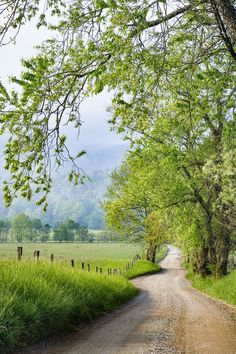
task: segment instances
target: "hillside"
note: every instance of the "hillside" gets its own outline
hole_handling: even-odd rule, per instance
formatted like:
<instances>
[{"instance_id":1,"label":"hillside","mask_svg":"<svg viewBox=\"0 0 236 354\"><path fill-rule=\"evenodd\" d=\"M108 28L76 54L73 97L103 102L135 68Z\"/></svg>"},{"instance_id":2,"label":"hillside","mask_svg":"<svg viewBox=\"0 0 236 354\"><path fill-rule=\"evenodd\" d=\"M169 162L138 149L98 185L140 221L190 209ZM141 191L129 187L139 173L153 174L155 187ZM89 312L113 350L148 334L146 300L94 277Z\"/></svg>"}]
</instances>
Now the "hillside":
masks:
<instances>
[{"instance_id":1,"label":"hillside","mask_svg":"<svg viewBox=\"0 0 236 354\"><path fill-rule=\"evenodd\" d=\"M40 207L35 206L35 199L29 202L20 198L14 201L10 208L6 208L2 201L0 205L0 219L7 218L11 219L18 213L25 213L33 218L40 218L44 223L48 223L54 225L60 222L63 222L69 218L74 220L93 229L98 229L103 227L102 218L102 212L100 206L100 201L102 198L109 182L109 175L110 171L121 163L123 155L127 147L126 145L114 145L99 148L92 146L84 146L87 154L80 159L80 167L88 174L89 178L84 185L75 186L68 181L67 176L69 169L68 165L63 166L59 171L53 171L53 177L54 181L52 190L48 197L48 209L45 214ZM4 179L4 174L1 178Z\"/></svg>"}]
</instances>

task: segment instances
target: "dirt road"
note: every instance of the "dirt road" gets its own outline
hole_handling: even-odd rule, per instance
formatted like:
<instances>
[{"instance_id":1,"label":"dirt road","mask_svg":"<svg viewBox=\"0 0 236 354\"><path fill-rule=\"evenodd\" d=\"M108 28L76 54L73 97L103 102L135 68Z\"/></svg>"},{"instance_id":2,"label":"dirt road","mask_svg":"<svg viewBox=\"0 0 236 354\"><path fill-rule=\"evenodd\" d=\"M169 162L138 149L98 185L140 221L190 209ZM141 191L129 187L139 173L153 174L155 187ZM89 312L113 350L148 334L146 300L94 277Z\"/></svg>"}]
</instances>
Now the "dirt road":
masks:
<instances>
[{"instance_id":1,"label":"dirt road","mask_svg":"<svg viewBox=\"0 0 236 354\"><path fill-rule=\"evenodd\" d=\"M128 305L104 317L95 323L60 341L44 344L35 349L31 352L43 354L125 354L153 353L168 354L192 353L207 354L236 354L236 310L222 303L212 299L192 289L189 283L184 277L184 272L180 269L178 251L171 247L167 256L162 262L162 272L156 275L140 277L132 282L142 290L139 296Z\"/></svg>"}]
</instances>

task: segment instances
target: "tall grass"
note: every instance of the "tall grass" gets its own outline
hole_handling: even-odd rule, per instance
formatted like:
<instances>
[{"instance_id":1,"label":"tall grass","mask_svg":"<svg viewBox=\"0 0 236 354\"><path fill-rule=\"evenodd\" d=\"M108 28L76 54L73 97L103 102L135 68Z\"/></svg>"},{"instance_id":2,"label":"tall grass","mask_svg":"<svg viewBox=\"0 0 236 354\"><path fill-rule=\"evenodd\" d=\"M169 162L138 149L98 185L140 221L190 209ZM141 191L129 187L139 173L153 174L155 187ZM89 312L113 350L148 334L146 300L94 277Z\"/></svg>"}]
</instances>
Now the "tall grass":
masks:
<instances>
[{"instance_id":1,"label":"tall grass","mask_svg":"<svg viewBox=\"0 0 236 354\"><path fill-rule=\"evenodd\" d=\"M159 272L161 268L158 264L153 264L152 262L141 260L137 260L132 268L127 271L126 276L129 279L131 279L135 277L143 275L152 274Z\"/></svg>"},{"instance_id":2,"label":"tall grass","mask_svg":"<svg viewBox=\"0 0 236 354\"><path fill-rule=\"evenodd\" d=\"M216 279L213 277L209 277L203 278L198 275L193 274L193 272L189 269L187 274L187 278L192 282L193 287L199 290L204 292L209 295L227 302L230 304L236 305L236 271L232 271L231 273L226 276L222 278Z\"/></svg>"},{"instance_id":3,"label":"tall grass","mask_svg":"<svg viewBox=\"0 0 236 354\"><path fill-rule=\"evenodd\" d=\"M52 263L43 260L36 262L28 261L23 258L21 262L9 259L0 261L0 353L11 353L17 348L32 344L61 329L68 329L82 322L86 322L107 312L124 303L137 294L138 290L133 287L127 280L143 274L152 274L160 270L160 266L143 260L136 261L131 269L126 272L126 266L137 252L132 248L132 258L127 258L130 250L125 252L125 257L121 250L124 245L116 245L116 260L113 254L107 251L112 249L105 245L105 251L97 255L100 245L95 245L93 250L96 254L97 258L75 258L75 269L70 266L70 258L58 260ZM106 276L108 268L120 268L123 276ZM99 274L94 271L96 266L103 268L103 274ZM82 259L85 264L85 271L80 271ZM164 257L162 248L157 258ZM87 264L90 264L90 272L86 272ZM69 255L67 248L64 254ZM79 254L74 250L74 255ZM107 255L111 255L107 260Z\"/></svg>"},{"instance_id":4,"label":"tall grass","mask_svg":"<svg viewBox=\"0 0 236 354\"><path fill-rule=\"evenodd\" d=\"M156 263L157 263L164 259L168 252L168 245L166 244L162 244L164 245L161 245L158 252L156 256Z\"/></svg>"},{"instance_id":5,"label":"tall grass","mask_svg":"<svg viewBox=\"0 0 236 354\"><path fill-rule=\"evenodd\" d=\"M1 353L13 352L19 345L31 344L38 341L38 340L55 332L62 328L69 328L74 324L78 322L87 321L100 315L112 309L125 302L136 294L137 290L123 277L108 277L104 275L91 274L79 272L68 267L64 267L54 264L8 261L1 261L0 268L0 343Z\"/></svg>"}]
</instances>

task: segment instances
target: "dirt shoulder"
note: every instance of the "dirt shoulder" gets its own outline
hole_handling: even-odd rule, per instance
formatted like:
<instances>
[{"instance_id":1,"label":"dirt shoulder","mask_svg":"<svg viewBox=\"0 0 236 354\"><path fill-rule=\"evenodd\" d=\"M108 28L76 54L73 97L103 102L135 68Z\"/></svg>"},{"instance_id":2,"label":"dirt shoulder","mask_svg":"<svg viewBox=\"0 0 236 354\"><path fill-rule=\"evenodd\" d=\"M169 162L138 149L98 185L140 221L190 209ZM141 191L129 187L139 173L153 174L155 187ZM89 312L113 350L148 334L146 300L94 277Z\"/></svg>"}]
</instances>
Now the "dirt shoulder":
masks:
<instances>
[{"instance_id":1,"label":"dirt shoulder","mask_svg":"<svg viewBox=\"0 0 236 354\"><path fill-rule=\"evenodd\" d=\"M139 277L133 280L134 285L141 289L141 293L134 301L93 323L80 328L77 332L60 339L53 339L39 345L24 353L47 354L110 354L121 353L128 354L149 353L172 354L189 353L210 354L236 354L236 309L221 302L212 299L191 288L190 283L184 278L184 271L180 269L178 251L171 247L167 257L161 262L162 271L155 275Z\"/></svg>"}]
</instances>

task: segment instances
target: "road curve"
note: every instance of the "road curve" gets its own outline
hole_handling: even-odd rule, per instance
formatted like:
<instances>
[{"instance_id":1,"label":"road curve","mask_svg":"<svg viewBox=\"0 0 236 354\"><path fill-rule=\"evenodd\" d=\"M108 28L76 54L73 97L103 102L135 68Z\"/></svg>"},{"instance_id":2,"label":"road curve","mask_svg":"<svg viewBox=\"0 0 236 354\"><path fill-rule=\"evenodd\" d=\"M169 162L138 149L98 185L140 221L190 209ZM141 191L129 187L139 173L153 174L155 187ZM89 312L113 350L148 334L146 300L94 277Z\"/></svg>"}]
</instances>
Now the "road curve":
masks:
<instances>
[{"instance_id":1,"label":"road curve","mask_svg":"<svg viewBox=\"0 0 236 354\"><path fill-rule=\"evenodd\" d=\"M157 275L139 277L133 280L134 285L142 290L139 296L127 305L83 328L61 340L51 340L40 345L27 352L37 354L133 354L149 353L172 354L236 354L236 309L221 302L210 298L191 288L190 284L184 277L184 271L180 268L178 252L175 248L170 247L167 257L161 262L162 271Z\"/></svg>"}]
</instances>

